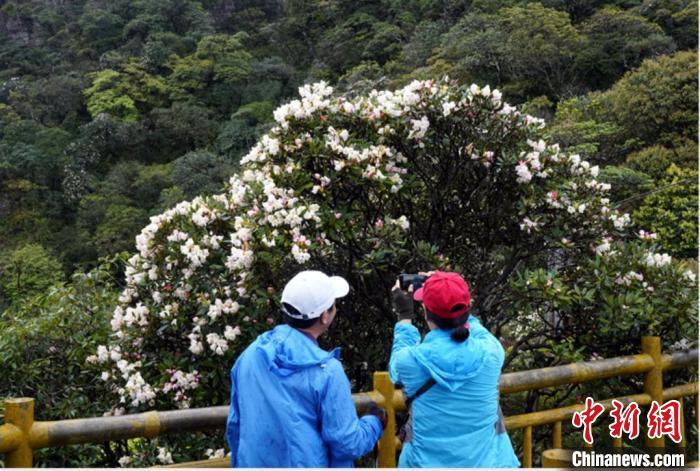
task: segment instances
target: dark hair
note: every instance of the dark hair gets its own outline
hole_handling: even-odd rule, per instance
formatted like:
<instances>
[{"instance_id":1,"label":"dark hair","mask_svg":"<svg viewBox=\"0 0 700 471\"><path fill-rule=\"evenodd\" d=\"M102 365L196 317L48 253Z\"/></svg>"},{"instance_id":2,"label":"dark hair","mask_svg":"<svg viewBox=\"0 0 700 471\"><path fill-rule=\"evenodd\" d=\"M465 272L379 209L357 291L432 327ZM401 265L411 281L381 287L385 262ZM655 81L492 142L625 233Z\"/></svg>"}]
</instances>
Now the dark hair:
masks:
<instances>
[{"instance_id":1,"label":"dark hair","mask_svg":"<svg viewBox=\"0 0 700 471\"><path fill-rule=\"evenodd\" d=\"M298 310L291 305L287 303L282 303L283 307L281 310L283 316L284 322L292 327L300 329L306 329L311 327L318 322L320 322L321 316L311 319L301 319L290 316L289 314L300 316L301 314ZM335 301L334 303L326 310L332 310L335 305Z\"/></svg>"},{"instance_id":2,"label":"dark hair","mask_svg":"<svg viewBox=\"0 0 700 471\"><path fill-rule=\"evenodd\" d=\"M291 305L287 303L282 303L283 307L281 310L284 320L284 322L294 328L304 329L312 327L315 324L320 321L320 315L318 318L308 319L301 319L293 317L290 314L297 316L302 314L298 310Z\"/></svg>"},{"instance_id":3,"label":"dark hair","mask_svg":"<svg viewBox=\"0 0 700 471\"><path fill-rule=\"evenodd\" d=\"M427 319L436 325L442 330L454 330L451 335L452 340L459 343L466 341L469 336L469 330L465 325L469 315L468 311L460 316L452 319L448 319L437 316L426 309Z\"/></svg>"}]
</instances>

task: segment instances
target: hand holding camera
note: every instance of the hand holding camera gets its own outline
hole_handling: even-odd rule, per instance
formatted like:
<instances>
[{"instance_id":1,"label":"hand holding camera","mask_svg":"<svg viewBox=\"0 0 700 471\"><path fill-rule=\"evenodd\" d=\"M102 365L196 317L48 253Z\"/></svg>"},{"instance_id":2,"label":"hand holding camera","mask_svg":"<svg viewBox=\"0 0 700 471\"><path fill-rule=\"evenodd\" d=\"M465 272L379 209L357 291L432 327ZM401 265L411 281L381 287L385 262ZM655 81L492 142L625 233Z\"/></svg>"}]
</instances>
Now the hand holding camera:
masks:
<instances>
[{"instance_id":1,"label":"hand holding camera","mask_svg":"<svg viewBox=\"0 0 700 471\"><path fill-rule=\"evenodd\" d=\"M399 275L398 280L400 289L406 291L414 291L418 290L432 273L421 272L417 274L411 274L403 273Z\"/></svg>"},{"instance_id":2,"label":"hand holding camera","mask_svg":"<svg viewBox=\"0 0 700 471\"><path fill-rule=\"evenodd\" d=\"M421 287L432 272L427 273L422 272L418 274L410 274L404 273L400 274L392 291L392 299L395 312L399 321L404 320L411 320L415 319L414 304L412 293Z\"/></svg>"},{"instance_id":3,"label":"hand holding camera","mask_svg":"<svg viewBox=\"0 0 700 471\"><path fill-rule=\"evenodd\" d=\"M414 302L411 294L396 287L392 292L392 298L394 310L398 320L413 320L415 317L413 306Z\"/></svg>"}]
</instances>

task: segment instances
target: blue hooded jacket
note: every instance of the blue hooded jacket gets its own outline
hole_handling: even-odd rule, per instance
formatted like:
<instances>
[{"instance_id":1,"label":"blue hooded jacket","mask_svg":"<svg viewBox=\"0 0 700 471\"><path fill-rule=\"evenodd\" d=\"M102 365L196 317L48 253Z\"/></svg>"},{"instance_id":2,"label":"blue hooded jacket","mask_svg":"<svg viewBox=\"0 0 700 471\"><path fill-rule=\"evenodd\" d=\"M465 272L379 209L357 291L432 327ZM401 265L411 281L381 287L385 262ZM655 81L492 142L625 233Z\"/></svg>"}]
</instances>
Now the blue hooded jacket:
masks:
<instances>
[{"instance_id":1,"label":"blue hooded jacket","mask_svg":"<svg viewBox=\"0 0 700 471\"><path fill-rule=\"evenodd\" d=\"M410 397L432 377L436 384L412 403L412 438L404 443L399 461L399 467L518 467L519 463L507 433L497 430L499 393L498 384L505 353L499 341L474 317L469 316L470 336L465 342L457 343L450 339L451 331L436 329L427 334L421 343L419 331L411 324L396 324L389 369L392 382L403 384L405 394Z\"/></svg>"},{"instance_id":2,"label":"blue hooded jacket","mask_svg":"<svg viewBox=\"0 0 700 471\"><path fill-rule=\"evenodd\" d=\"M232 467L352 467L355 459L371 451L382 433L381 423L377 417L370 415L358 419L349 382L339 360L339 349L328 352L320 348L314 340L288 325L280 325L262 334L238 357L231 371L232 388L226 435L231 452Z\"/></svg>"}]
</instances>

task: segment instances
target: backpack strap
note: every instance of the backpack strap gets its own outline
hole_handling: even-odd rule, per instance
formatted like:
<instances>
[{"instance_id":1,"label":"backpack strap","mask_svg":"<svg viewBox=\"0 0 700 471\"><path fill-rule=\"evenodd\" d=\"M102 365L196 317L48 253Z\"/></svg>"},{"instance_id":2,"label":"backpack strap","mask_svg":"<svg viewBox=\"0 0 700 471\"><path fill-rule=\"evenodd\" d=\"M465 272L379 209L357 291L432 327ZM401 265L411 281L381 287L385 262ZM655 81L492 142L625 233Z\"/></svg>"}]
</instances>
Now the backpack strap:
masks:
<instances>
[{"instance_id":1,"label":"backpack strap","mask_svg":"<svg viewBox=\"0 0 700 471\"><path fill-rule=\"evenodd\" d=\"M411 406L412 402L424 393L428 391L428 390L437 383L432 377L424 383L415 393L414 396L406 397L405 402L406 407L408 410Z\"/></svg>"},{"instance_id":2,"label":"backpack strap","mask_svg":"<svg viewBox=\"0 0 700 471\"><path fill-rule=\"evenodd\" d=\"M497 412L497 420L495 426L495 430L496 434L501 434L506 432L506 430L504 418L502 410L500 404L500 396L499 398L499 402Z\"/></svg>"}]
</instances>

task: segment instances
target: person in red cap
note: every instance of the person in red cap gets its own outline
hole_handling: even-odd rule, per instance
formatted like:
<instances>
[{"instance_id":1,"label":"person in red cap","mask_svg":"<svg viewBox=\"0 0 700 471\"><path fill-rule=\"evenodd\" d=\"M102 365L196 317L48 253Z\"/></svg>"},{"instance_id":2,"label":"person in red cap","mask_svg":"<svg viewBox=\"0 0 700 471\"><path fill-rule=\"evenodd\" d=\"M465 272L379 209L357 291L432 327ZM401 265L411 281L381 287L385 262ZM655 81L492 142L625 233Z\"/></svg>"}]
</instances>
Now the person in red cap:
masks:
<instances>
[{"instance_id":1,"label":"person in red cap","mask_svg":"<svg viewBox=\"0 0 700 471\"><path fill-rule=\"evenodd\" d=\"M500 343L469 311L471 296L468 284L459 274L435 271L413 295L400 289L398 281L392 292L392 296L398 321L395 327L389 370L392 381L403 388L409 415L408 421L400 433L403 444L398 467L518 467L519 463L503 424L503 417L500 411L498 385L504 358L504 350ZM422 303L421 312L430 330L421 342L421 335L412 322L415 317L413 306L413 299Z\"/></svg>"}]
</instances>

